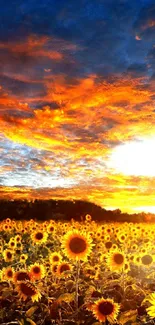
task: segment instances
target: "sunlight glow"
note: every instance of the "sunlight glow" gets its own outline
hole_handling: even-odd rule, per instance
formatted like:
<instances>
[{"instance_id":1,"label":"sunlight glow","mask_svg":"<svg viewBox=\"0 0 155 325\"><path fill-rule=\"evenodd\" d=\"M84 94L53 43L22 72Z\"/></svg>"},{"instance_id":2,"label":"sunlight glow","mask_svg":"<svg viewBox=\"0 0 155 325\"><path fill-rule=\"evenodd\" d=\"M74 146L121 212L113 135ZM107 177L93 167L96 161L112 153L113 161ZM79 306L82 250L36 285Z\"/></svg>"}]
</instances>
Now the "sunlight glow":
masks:
<instances>
[{"instance_id":1,"label":"sunlight glow","mask_svg":"<svg viewBox=\"0 0 155 325\"><path fill-rule=\"evenodd\" d=\"M151 213L155 214L155 206L140 206L142 207L137 207L133 209L135 212L140 213L140 212Z\"/></svg>"},{"instance_id":2,"label":"sunlight glow","mask_svg":"<svg viewBox=\"0 0 155 325\"><path fill-rule=\"evenodd\" d=\"M110 158L108 165L111 168L116 172L116 171L126 175L143 176L155 177L155 137L152 138L144 139L139 139L136 141L131 141L124 144L116 147L113 151Z\"/></svg>"}]
</instances>

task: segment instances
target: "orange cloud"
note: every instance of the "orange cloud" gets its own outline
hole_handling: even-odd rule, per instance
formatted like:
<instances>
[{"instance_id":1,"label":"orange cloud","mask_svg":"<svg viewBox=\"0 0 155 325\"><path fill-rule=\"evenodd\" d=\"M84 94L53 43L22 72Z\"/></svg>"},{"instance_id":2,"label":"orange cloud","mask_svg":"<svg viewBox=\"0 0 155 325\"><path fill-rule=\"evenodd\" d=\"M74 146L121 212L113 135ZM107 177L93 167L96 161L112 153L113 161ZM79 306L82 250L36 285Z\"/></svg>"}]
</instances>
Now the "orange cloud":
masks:
<instances>
[{"instance_id":1,"label":"orange cloud","mask_svg":"<svg viewBox=\"0 0 155 325\"><path fill-rule=\"evenodd\" d=\"M42 94L38 91L37 96L25 96L24 92L20 95L8 90L1 84L0 109L0 131L4 139L20 145L25 145L38 153L39 159L28 158L31 165L30 178L34 172L43 180L49 177L52 185L52 177L63 179L71 184L70 188L48 189L36 190L28 187L22 188L6 186L1 188L1 193L3 197L47 198L51 195L56 198L77 199L87 199L106 207L113 206L130 211L136 206L152 204L153 196L152 190L155 185L154 178L143 178L129 177L111 172L106 163L114 147L136 137L155 135L153 97L155 93L153 83L146 78L133 78L129 75L114 76L112 80L101 78L96 74L91 74L87 77L75 77L73 83L71 77L67 77L62 73L54 74L51 69L42 67L45 73L42 79L35 79L21 71L12 72L4 71L2 76L13 77L15 81L30 83L31 86L41 84L44 90ZM60 52L58 40L53 40L54 44L53 50L49 49L47 45L51 40L46 37L39 38L32 36L24 42L4 44L0 42L0 48L9 50L12 54L17 54L17 58L24 53L35 60L39 56L46 57L51 60L62 62L68 49L77 49L75 45L64 42ZM1 176L12 170L11 165L7 164L1 168ZM21 165L17 166L17 172L21 168L27 168L21 158ZM44 153L39 157L39 151Z\"/></svg>"}]
</instances>

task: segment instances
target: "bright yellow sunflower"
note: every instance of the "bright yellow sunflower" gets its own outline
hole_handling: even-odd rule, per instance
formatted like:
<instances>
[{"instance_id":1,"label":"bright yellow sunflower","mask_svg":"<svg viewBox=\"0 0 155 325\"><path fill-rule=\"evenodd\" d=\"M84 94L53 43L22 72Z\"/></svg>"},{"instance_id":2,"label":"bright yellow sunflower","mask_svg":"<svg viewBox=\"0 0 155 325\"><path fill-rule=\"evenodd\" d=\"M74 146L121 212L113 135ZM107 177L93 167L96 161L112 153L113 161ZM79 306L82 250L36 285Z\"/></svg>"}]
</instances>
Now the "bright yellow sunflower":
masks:
<instances>
[{"instance_id":1,"label":"bright yellow sunflower","mask_svg":"<svg viewBox=\"0 0 155 325\"><path fill-rule=\"evenodd\" d=\"M8 244L8 248L13 249L17 248L16 247L16 243L14 238L13 237L9 240Z\"/></svg>"},{"instance_id":2,"label":"bright yellow sunflower","mask_svg":"<svg viewBox=\"0 0 155 325\"><path fill-rule=\"evenodd\" d=\"M32 232L31 238L34 244L40 245L41 244L45 243L47 239L48 235L48 233L41 230L34 230L36 231Z\"/></svg>"},{"instance_id":3,"label":"bright yellow sunflower","mask_svg":"<svg viewBox=\"0 0 155 325\"><path fill-rule=\"evenodd\" d=\"M31 298L32 302L37 301L41 298L41 293L39 292L37 287L33 284L28 281L23 281L21 282L16 285L16 289L19 295L19 297L25 301L27 298Z\"/></svg>"},{"instance_id":4,"label":"bright yellow sunflower","mask_svg":"<svg viewBox=\"0 0 155 325\"><path fill-rule=\"evenodd\" d=\"M45 269L44 265L37 263L32 264L34 265L30 265L29 269L30 275L30 277L35 280L39 280L44 278L46 273L46 269Z\"/></svg>"},{"instance_id":5,"label":"bright yellow sunflower","mask_svg":"<svg viewBox=\"0 0 155 325\"><path fill-rule=\"evenodd\" d=\"M26 254L21 254L20 257L20 263L26 264L25 263L28 258L28 255Z\"/></svg>"},{"instance_id":6,"label":"bright yellow sunflower","mask_svg":"<svg viewBox=\"0 0 155 325\"><path fill-rule=\"evenodd\" d=\"M9 266L10 267L3 268L1 272L1 278L2 280L11 281L13 280L14 271L13 267Z\"/></svg>"},{"instance_id":7,"label":"bright yellow sunflower","mask_svg":"<svg viewBox=\"0 0 155 325\"><path fill-rule=\"evenodd\" d=\"M21 242L22 238L20 234L19 234L15 236L15 242Z\"/></svg>"},{"instance_id":8,"label":"bright yellow sunflower","mask_svg":"<svg viewBox=\"0 0 155 325\"><path fill-rule=\"evenodd\" d=\"M66 256L71 259L77 260L81 260L85 261L90 254L93 247L92 240L92 238L87 235L83 233L83 234L76 230L72 230L74 231L69 231L64 237L62 241L62 247Z\"/></svg>"},{"instance_id":9,"label":"bright yellow sunflower","mask_svg":"<svg viewBox=\"0 0 155 325\"><path fill-rule=\"evenodd\" d=\"M7 224L9 223L4 223L2 226L2 230L6 232L10 232L12 229L11 225Z\"/></svg>"},{"instance_id":10,"label":"bright yellow sunflower","mask_svg":"<svg viewBox=\"0 0 155 325\"><path fill-rule=\"evenodd\" d=\"M99 322L105 322L107 319L111 325L112 324L116 321L120 309L120 305L118 303L114 303L113 299L107 299L101 298L98 300L92 305L91 310L92 310L94 315Z\"/></svg>"},{"instance_id":11,"label":"bright yellow sunflower","mask_svg":"<svg viewBox=\"0 0 155 325\"><path fill-rule=\"evenodd\" d=\"M50 235L51 234L55 232L55 225L50 223L49 223L47 227L47 231Z\"/></svg>"},{"instance_id":12,"label":"bright yellow sunflower","mask_svg":"<svg viewBox=\"0 0 155 325\"><path fill-rule=\"evenodd\" d=\"M61 262L62 258L61 254L58 252L54 252L50 254L49 257L50 263L52 264L56 263L57 264Z\"/></svg>"},{"instance_id":13,"label":"bright yellow sunflower","mask_svg":"<svg viewBox=\"0 0 155 325\"><path fill-rule=\"evenodd\" d=\"M115 271L116 272L122 270L126 261L125 257L123 252L118 250L116 250L110 253L109 254L107 258L107 262L106 260L108 266L111 271Z\"/></svg>"},{"instance_id":14,"label":"bright yellow sunflower","mask_svg":"<svg viewBox=\"0 0 155 325\"><path fill-rule=\"evenodd\" d=\"M5 262L12 262L14 258L14 254L12 250L8 249L6 249L3 251L3 255Z\"/></svg>"}]
</instances>

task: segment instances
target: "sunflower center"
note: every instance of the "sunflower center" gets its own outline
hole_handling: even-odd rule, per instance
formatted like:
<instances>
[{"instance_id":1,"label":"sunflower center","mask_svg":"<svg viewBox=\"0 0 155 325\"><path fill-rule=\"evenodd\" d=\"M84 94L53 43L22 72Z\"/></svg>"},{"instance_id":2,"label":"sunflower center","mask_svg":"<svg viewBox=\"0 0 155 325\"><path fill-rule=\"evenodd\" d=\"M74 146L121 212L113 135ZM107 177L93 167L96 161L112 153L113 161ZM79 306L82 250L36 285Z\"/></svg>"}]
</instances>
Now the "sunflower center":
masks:
<instances>
[{"instance_id":1,"label":"sunflower center","mask_svg":"<svg viewBox=\"0 0 155 325\"><path fill-rule=\"evenodd\" d=\"M85 251L87 247L86 245L86 241L83 238L75 237L71 239L69 245L70 250L75 254L79 254Z\"/></svg>"},{"instance_id":2,"label":"sunflower center","mask_svg":"<svg viewBox=\"0 0 155 325\"><path fill-rule=\"evenodd\" d=\"M123 255L120 253L118 253L114 255L114 260L116 264L121 265L123 263L124 259Z\"/></svg>"},{"instance_id":3,"label":"sunflower center","mask_svg":"<svg viewBox=\"0 0 155 325\"><path fill-rule=\"evenodd\" d=\"M36 233L36 236L35 236L37 240L41 240L43 237L43 233L41 232Z\"/></svg>"},{"instance_id":4,"label":"sunflower center","mask_svg":"<svg viewBox=\"0 0 155 325\"><path fill-rule=\"evenodd\" d=\"M63 265L62 265L60 269L60 273L62 273L62 272L70 270L70 269L69 265L65 264Z\"/></svg>"},{"instance_id":5,"label":"sunflower center","mask_svg":"<svg viewBox=\"0 0 155 325\"><path fill-rule=\"evenodd\" d=\"M152 263L153 260L151 256L149 255L144 255L142 258L142 262L144 265L148 265Z\"/></svg>"},{"instance_id":6,"label":"sunflower center","mask_svg":"<svg viewBox=\"0 0 155 325\"><path fill-rule=\"evenodd\" d=\"M52 269L55 274L57 270L57 265L54 265Z\"/></svg>"},{"instance_id":7,"label":"sunflower center","mask_svg":"<svg viewBox=\"0 0 155 325\"><path fill-rule=\"evenodd\" d=\"M7 258L10 259L12 258L12 256L11 252L7 252Z\"/></svg>"},{"instance_id":8,"label":"sunflower center","mask_svg":"<svg viewBox=\"0 0 155 325\"><path fill-rule=\"evenodd\" d=\"M33 272L37 274L41 273L40 272L40 268L37 266L36 265L33 269Z\"/></svg>"},{"instance_id":9,"label":"sunflower center","mask_svg":"<svg viewBox=\"0 0 155 325\"><path fill-rule=\"evenodd\" d=\"M91 295L92 298L99 298L103 295L99 292L94 290Z\"/></svg>"},{"instance_id":10,"label":"sunflower center","mask_svg":"<svg viewBox=\"0 0 155 325\"><path fill-rule=\"evenodd\" d=\"M10 269L7 273L8 278L9 277L12 277L13 275L12 269L11 271Z\"/></svg>"},{"instance_id":11,"label":"sunflower center","mask_svg":"<svg viewBox=\"0 0 155 325\"><path fill-rule=\"evenodd\" d=\"M110 249L112 247L112 243L113 242L109 241L105 243L105 247L108 249Z\"/></svg>"},{"instance_id":12,"label":"sunflower center","mask_svg":"<svg viewBox=\"0 0 155 325\"><path fill-rule=\"evenodd\" d=\"M59 261L59 256L54 256L53 259L54 263L55 262Z\"/></svg>"},{"instance_id":13,"label":"sunflower center","mask_svg":"<svg viewBox=\"0 0 155 325\"><path fill-rule=\"evenodd\" d=\"M20 290L24 295L28 296L32 296L36 294L36 290L31 286L30 286L25 283L21 283L20 286Z\"/></svg>"},{"instance_id":14,"label":"sunflower center","mask_svg":"<svg viewBox=\"0 0 155 325\"><path fill-rule=\"evenodd\" d=\"M106 316L112 314L112 313L114 309L114 307L112 303L107 301L103 302L102 301L99 305L98 310L99 308L99 311L101 314Z\"/></svg>"},{"instance_id":15,"label":"sunflower center","mask_svg":"<svg viewBox=\"0 0 155 325\"><path fill-rule=\"evenodd\" d=\"M17 279L16 277L17 281L30 280L30 279L29 275L25 272L19 272L17 275Z\"/></svg>"}]
</instances>

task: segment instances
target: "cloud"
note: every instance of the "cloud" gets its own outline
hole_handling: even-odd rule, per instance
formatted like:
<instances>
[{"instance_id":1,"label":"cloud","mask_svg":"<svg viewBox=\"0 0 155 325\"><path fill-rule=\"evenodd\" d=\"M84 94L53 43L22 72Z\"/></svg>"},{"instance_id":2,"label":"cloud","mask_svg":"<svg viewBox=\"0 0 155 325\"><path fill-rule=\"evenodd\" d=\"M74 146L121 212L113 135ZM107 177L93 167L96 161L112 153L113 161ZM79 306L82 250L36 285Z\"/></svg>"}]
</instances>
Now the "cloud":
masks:
<instances>
[{"instance_id":1,"label":"cloud","mask_svg":"<svg viewBox=\"0 0 155 325\"><path fill-rule=\"evenodd\" d=\"M78 2L70 0L68 2L51 0L50 5L40 0L29 1L25 2L17 0L16 5L2 6L0 14L1 23L0 38L0 160L0 173L1 193L6 197L11 196L40 197L54 195L58 197L71 197L86 198L110 206L126 207L129 193L131 206L141 204L142 197L151 204L152 192L146 186L153 186L153 178L147 179L128 178L123 175L111 175L111 171L108 167L108 158L115 147L127 141L141 137L151 136L155 134L154 121L154 105L155 95L154 72L154 19L155 7L151 1L119 1L108 0L95 2L83 0ZM147 192L141 192L140 188L143 184Z\"/></svg>"}]
</instances>

